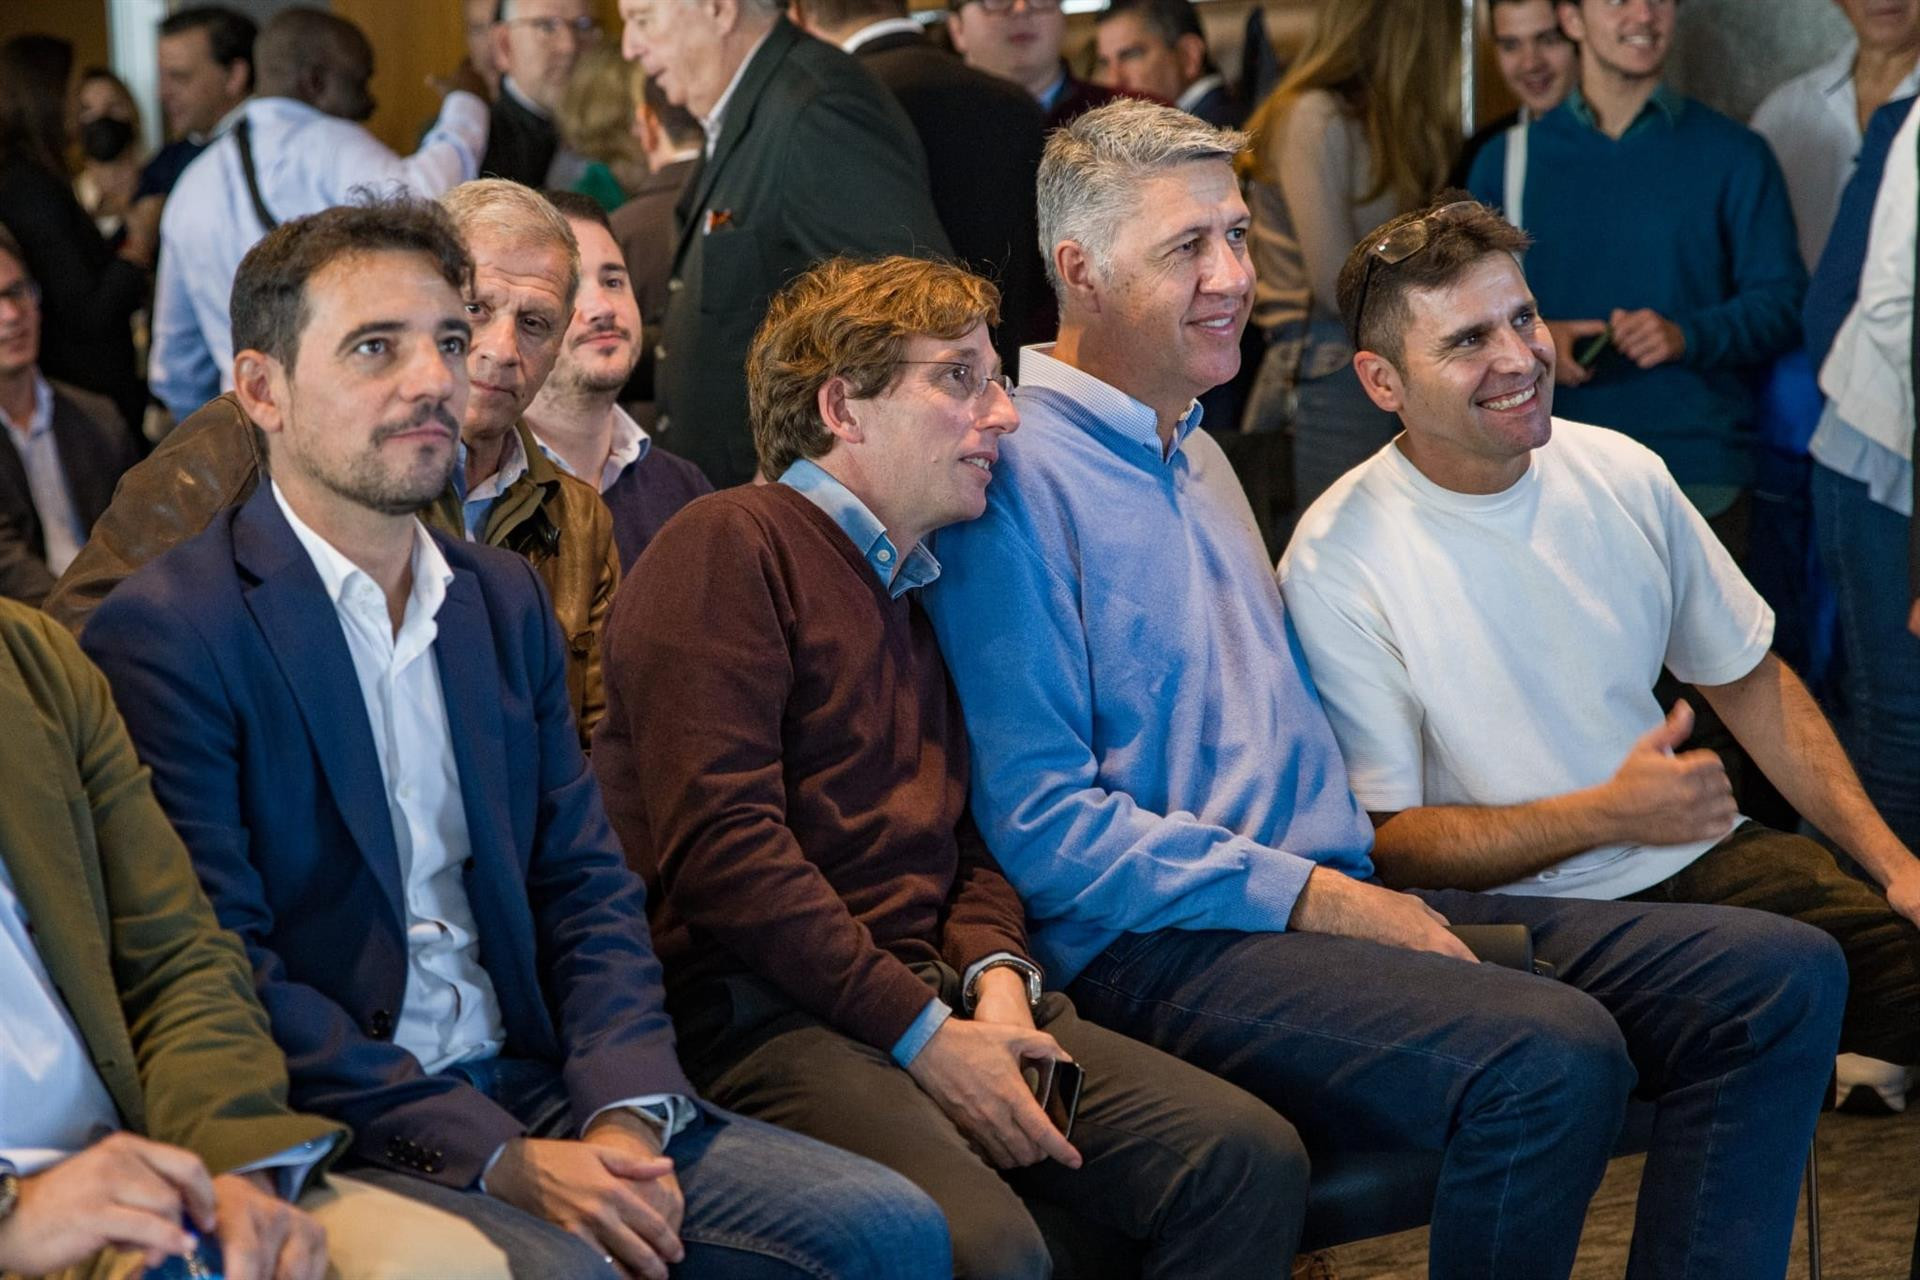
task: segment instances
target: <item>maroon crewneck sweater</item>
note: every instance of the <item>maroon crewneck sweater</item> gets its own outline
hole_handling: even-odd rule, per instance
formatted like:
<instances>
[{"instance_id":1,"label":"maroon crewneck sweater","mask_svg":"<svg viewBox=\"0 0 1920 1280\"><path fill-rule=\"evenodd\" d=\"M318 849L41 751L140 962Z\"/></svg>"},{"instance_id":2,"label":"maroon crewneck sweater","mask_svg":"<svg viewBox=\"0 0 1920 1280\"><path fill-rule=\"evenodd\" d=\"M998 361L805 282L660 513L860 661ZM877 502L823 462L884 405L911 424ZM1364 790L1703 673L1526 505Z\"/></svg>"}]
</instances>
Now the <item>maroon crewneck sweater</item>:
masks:
<instances>
[{"instance_id":1,"label":"maroon crewneck sweater","mask_svg":"<svg viewBox=\"0 0 1920 1280\"><path fill-rule=\"evenodd\" d=\"M893 599L835 521L785 484L734 488L694 501L665 525L622 583L602 640L608 708L594 739L593 764L630 864L646 879L654 943L670 986L746 971L774 983L802 1007L854 1038L890 1050L932 997L908 964L941 958L958 970L997 950L1028 956L1020 901L977 837L960 839L967 787L967 747L959 708L927 618L910 598Z\"/></svg>"}]
</instances>

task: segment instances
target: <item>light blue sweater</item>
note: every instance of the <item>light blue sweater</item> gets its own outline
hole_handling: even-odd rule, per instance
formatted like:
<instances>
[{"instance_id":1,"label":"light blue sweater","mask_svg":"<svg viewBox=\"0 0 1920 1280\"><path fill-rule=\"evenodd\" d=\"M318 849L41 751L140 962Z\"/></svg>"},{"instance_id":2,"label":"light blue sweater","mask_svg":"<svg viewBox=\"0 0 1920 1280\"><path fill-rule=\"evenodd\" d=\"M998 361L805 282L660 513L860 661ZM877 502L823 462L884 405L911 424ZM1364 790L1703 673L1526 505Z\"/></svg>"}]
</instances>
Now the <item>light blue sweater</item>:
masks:
<instances>
[{"instance_id":1,"label":"light blue sweater","mask_svg":"<svg viewBox=\"0 0 1920 1280\"><path fill-rule=\"evenodd\" d=\"M1003 440L984 516L935 535L943 575L922 594L960 695L972 743L974 816L997 860L1027 904L1034 950L1053 986L1063 986L1121 933L1181 929L1283 930L1314 864L1370 877L1371 826L1351 795L1343 762L1281 601L1246 499L1219 447L1188 418L1172 456L1163 459L1151 409L1032 347L1022 354L1021 428Z\"/></svg>"}]
</instances>

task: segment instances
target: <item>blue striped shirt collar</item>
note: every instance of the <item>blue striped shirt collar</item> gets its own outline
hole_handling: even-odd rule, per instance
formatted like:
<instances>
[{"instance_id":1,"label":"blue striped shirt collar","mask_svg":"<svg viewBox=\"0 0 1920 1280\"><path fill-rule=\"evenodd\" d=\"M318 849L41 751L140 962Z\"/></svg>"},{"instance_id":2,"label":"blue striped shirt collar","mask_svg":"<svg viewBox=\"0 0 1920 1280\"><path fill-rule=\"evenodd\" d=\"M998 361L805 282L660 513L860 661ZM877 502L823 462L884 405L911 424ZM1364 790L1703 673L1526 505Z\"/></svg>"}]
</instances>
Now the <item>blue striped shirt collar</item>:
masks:
<instances>
[{"instance_id":1,"label":"blue striped shirt collar","mask_svg":"<svg viewBox=\"0 0 1920 1280\"><path fill-rule=\"evenodd\" d=\"M1169 462L1192 431L1201 423L1202 408L1196 399L1176 427L1173 450L1164 450L1158 434L1158 416L1155 410L1091 374L1052 357L1053 343L1023 347L1019 366L1021 386L1049 389L1074 400L1093 413L1099 420L1129 440L1152 450L1163 462Z\"/></svg>"},{"instance_id":2,"label":"blue striped shirt collar","mask_svg":"<svg viewBox=\"0 0 1920 1280\"><path fill-rule=\"evenodd\" d=\"M778 481L800 493L831 518L850 539L894 599L939 577L940 565L923 544L916 544L903 559L880 521L850 489L811 460L802 457L789 466Z\"/></svg>"}]
</instances>

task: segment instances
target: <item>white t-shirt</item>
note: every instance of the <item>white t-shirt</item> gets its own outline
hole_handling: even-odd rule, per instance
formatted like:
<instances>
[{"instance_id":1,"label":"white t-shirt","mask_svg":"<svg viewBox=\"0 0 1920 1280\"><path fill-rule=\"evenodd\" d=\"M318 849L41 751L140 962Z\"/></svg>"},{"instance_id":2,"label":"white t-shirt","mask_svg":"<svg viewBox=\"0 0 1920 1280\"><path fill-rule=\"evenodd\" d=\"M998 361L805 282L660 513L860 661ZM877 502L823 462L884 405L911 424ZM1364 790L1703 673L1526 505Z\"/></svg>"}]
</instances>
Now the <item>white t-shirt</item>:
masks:
<instances>
[{"instance_id":1,"label":"white t-shirt","mask_svg":"<svg viewBox=\"0 0 1920 1280\"><path fill-rule=\"evenodd\" d=\"M1615 431L1554 419L1551 442L1536 450L1524 477L1499 495L1466 495L1440 488L1420 473L1394 443L1348 474L1308 509L1279 567L1282 591L1348 766L1354 793L1370 812L1395 812L1423 805L1505 805L1523 803L1599 784L1612 776L1636 740L1664 719L1652 690L1663 665L1693 684L1726 684L1752 671L1770 647L1774 618L1654 453ZM1498 891L1615 899L1665 880L1717 842L1594 848Z\"/></svg>"}]
</instances>

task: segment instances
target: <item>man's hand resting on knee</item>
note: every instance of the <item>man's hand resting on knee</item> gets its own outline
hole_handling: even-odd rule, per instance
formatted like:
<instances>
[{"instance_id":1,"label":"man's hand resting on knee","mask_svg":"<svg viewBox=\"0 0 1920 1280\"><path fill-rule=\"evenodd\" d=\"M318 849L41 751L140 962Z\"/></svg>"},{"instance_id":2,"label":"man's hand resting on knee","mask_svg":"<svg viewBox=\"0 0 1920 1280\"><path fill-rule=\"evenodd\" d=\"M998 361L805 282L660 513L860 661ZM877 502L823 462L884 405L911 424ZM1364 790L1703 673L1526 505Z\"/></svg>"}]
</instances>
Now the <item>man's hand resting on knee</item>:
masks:
<instances>
[{"instance_id":1,"label":"man's hand resting on knee","mask_svg":"<svg viewBox=\"0 0 1920 1280\"><path fill-rule=\"evenodd\" d=\"M1029 1088L1020 1068L1021 1058L1070 1058L1051 1036L1034 1028L1022 993L1017 1017L1010 1003L988 989L989 979L1018 979L1003 969L982 975L982 995L973 1020L950 1016L924 1045L906 1070L998 1169L1029 1166L1049 1157L1071 1168L1080 1168L1081 1155L1051 1123Z\"/></svg>"},{"instance_id":2,"label":"man's hand resting on knee","mask_svg":"<svg viewBox=\"0 0 1920 1280\"><path fill-rule=\"evenodd\" d=\"M652 1280L666 1280L669 1266L685 1257L678 1235L684 1202L670 1159L661 1154L652 1128L639 1118L612 1111L601 1117L580 1141L521 1138L509 1143L486 1177L487 1193L564 1229L606 1254L629 1274Z\"/></svg>"},{"instance_id":3,"label":"man's hand resting on knee","mask_svg":"<svg viewBox=\"0 0 1920 1280\"><path fill-rule=\"evenodd\" d=\"M245 1174L225 1174L212 1180L217 1203L217 1237L221 1245L226 1280L321 1280L327 1270L326 1235L319 1223L274 1193L269 1173L260 1172Z\"/></svg>"},{"instance_id":4,"label":"man's hand resting on knee","mask_svg":"<svg viewBox=\"0 0 1920 1280\"><path fill-rule=\"evenodd\" d=\"M1434 952L1477 963L1471 951L1448 930L1448 921L1416 896L1360 881L1326 867L1315 867L1297 898L1288 926L1291 931L1324 933L1356 938L1409 949Z\"/></svg>"}]
</instances>

